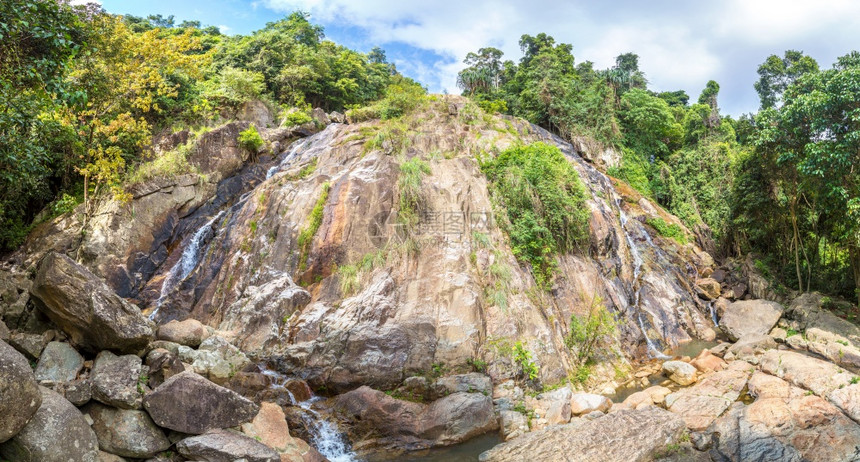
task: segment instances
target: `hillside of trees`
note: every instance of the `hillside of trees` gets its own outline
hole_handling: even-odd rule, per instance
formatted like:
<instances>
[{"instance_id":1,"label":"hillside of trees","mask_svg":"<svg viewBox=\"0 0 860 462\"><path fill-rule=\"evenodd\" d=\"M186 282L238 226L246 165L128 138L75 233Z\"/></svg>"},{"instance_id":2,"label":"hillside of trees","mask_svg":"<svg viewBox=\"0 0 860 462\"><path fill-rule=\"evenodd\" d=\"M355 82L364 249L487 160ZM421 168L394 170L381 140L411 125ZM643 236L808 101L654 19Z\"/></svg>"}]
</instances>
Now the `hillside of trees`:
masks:
<instances>
[{"instance_id":1,"label":"hillside of trees","mask_svg":"<svg viewBox=\"0 0 860 462\"><path fill-rule=\"evenodd\" d=\"M189 20L176 25L174 18L157 15L143 17L110 15L95 4L76 6L50 0L12 0L0 15L0 251L15 249L35 223L69 210L89 197L107 191L122 198L123 186L146 157L153 136L167 128L199 128L214 124L248 100L259 99L277 111L295 108L308 112L312 106L341 111L381 99L391 92L422 91L418 84L399 75L380 48L363 54L326 40L322 27L310 23L304 13L294 13L247 36L223 36L217 28Z\"/></svg>"},{"instance_id":2,"label":"hillside of trees","mask_svg":"<svg viewBox=\"0 0 860 462\"><path fill-rule=\"evenodd\" d=\"M854 298L860 285L860 66L860 53L851 51L825 70L814 59L794 49L767 58L758 68L759 81L752 82L761 99L760 111L735 118L721 114L718 104L719 84L710 80L694 100L684 91L650 91L636 53L621 54L612 68L599 70L589 61L576 63L570 44L557 43L547 34L523 35L519 42L523 55L519 62L504 60L501 50L485 47L467 55L457 84L486 110L497 110L532 121L570 139L584 137L622 152L622 162L607 173L624 181L683 220L697 235L703 247L722 257L754 254L756 266L783 289L812 290Z\"/></svg>"},{"instance_id":3,"label":"hillside of trees","mask_svg":"<svg viewBox=\"0 0 860 462\"><path fill-rule=\"evenodd\" d=\"M463 91L488 111L519 116L570 139L584 138L622 152L622 162L608 171L679 217L697 234L701 245L720 257L754 255L759 269L787 289L822 291L853 298L860 283L860 76L860 53L850 52L827 68L797 50L768 57L759 68L759 80L752 83L762 99L760 111L734 119L719 112L719 83L708 81L699 96L680 91L652 92L635 53L621 54L610 69L596 69L591 61L575 62L571 46L540 33L521 37L522 56L519 61L505 60L500 50L486 47L468 55L458 81ZM324 30L296 12L249 35L225 36L212 26L160 16L139 17L110 15L96 5L78 6L46 0L9 0L0 20L0 251L15 249L34 225L105 192L122 198L124 186L147 156L153 135L166 129L203 127L225 118L245 101L258 98L277 110L321 108L342 111L423 91L419 84L400 75L379 47L363 54L325 39Z\"/></svg>"}]
</instances>

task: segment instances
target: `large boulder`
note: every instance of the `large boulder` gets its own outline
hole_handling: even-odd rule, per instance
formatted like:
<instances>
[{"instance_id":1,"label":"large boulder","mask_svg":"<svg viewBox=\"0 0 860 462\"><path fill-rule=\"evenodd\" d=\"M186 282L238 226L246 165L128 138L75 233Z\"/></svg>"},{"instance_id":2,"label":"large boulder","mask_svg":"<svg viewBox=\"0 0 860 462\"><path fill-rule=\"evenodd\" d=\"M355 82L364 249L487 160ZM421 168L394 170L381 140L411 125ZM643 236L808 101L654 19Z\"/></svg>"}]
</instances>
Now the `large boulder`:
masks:
<instances>
[{"instance_id":1,"label":"large boulder","mask_svg":"<svg viewBox=\"0 0 860 462\"><path fill-rule=\"evenodd\" d=\"M829 362L806 355L790 351L768 350L761 359L761 370L775 376L781 378L794 385L813 392L819 396L825 397L834 390L847 386L857 381L856 376Z\"/></svg>"},{"instance_id":2,"label":"large boulder","mask_svg":"<svg viewBox=\"0 0 860 462\"><path fill-rule=\"evenodd\" d=\"M697 369L691 364L681 361L667 361L662 364L662 371L669 379L682 386L686 386L691 384L696 381L696 377Z\"/></svg>"},{"instance_id":3,"label":"large boulder","mask_svg":"<svg viewBox=\"0 0 860 462\"><path fill-rule=\"evenodd\" d=\"M255 462L280 462L280 455L273 449L254 439L234 431L222 429L212 431L202 435L187 438L177 443L176 447L179 453L189 459L212 462L232 462L236 461Z\"/></svg>"},{"instance_id":4,"label":"large boulder","mask_svg":"<svg viewBox=\"0 0 860 462\"><path fill-rule=\"evenodd\" d=\"M143 394L141 375L142 371L142 363L140 358L134 355L117 356L108 351L102 351L96 358L91 377L92 396L96 400L109 405L125 409L141 409Z\"/></svg>"},{"instance_id":5,"label":"large boulder","mask_svg":"<svg viewBox=\"0 0 860 462\"><path fill-rule=\"evenodd\" d=\"M611 408L612 404L611 400L602 395L587 393L575 393L570 396L571 412L574 415L581 415L596 411L606 412Z\"/></svg>"},{"instance_id":6,"label":"large boulder","mask_svg":"<svg viewBox=\"0 0 860 462\"><path fill-rule=\"evenodd\" d=\"M260 411L251 422L242 424L241 429L243 433L253 438L278 452L281 458L281 462L303 461L311 453L311 449L305 441L291 436L283 409L279 405L269 402L263 402L260 407Z\"/></svg>"},{"instance_id":7,"label":"large boulder","mask_svg":"<svg viewBox=\"0 0 860 462\"><path fill-rule=\"evenodd\" d=\"M199 349L195 350L185 346L179 346L178 351L179 358L184 362L191 364L195 372L219 383L223 383L252 362L245 354L222 337L212 336L201 343Z\"/></svg>"},{"instance_id":8,"label":"large boulder","mask_svg":"<svg viewBox=\"0 0 860 462\"><path fill-rule=\"evenodd\" d=\"M92 427L97 437L100 448L105 451L120 456L136 458L148 458L168 449L172 445L161 429L159 429L145 411L116 409L97 403L91 403L82 411L90 416L93 422Z\"/></svg>"},{"instance_id":9,"label":"large boulder","mask_svg":"<svg viewBox=\"0 0 860 462\"><path fill-rule=\"evenodd\" d=\"M776 302L764 300L746 300L732 303L726 308L719 322L722 329L731 340L735 341L746 335L752 334L765 335L769 333L782 315L784 309L782 305Z\"/></svg>"},{"instance_id":10,"label":"large boulder","mask_svg":"<svg viewBox=\"0 0 860 462\"><path fill-rule=\"evenodd\" d=\"M703 431L730 406L739 397L747 382L752 366L737 360L731 364L728 369L713 374L706 377L694 386L666 396L666 403L669 410L681 416L684 420L687 427L694 431Z\"/></svg>"},{"instance_id":11,"label":"large boulder","mask_svg":"<svg viewBox=\"0 0 860 462\"><path fill-rule=\"evenodd\" d=\"M480 455L479 460L483 462L558 461L621 461L638 462L651 460L657 452L678 441L685 429L683 421L677 416L667 411L652 406L648 406L638 410L623 410L609 414L603 417L585 422L549 427L503 443Z\"/></svg>"},{"instance_id":12,"label":"large boulder","mask_svg":"<svg viewBox=\"0 0 860 462\"><path fill-rule=\"evenodd\" d=\"M63 382L74 381L84 364L84 358L72 347L69 344L61 342L50 342L42 353L38 362L35 373L36 379L40 381Z\"/></svg>"},{"instance_id":13,"label":"large boulder","mask_svg":"<svg viewBox=\"0 0 860 462\"><path fill-rule=\"evenodd\" d=\"M705 439L711 443L710 453L712 460L739 462L751 460L764 461L805 461L816 462L857 460L857 449L860 445L860 427L831 404L817 396L807 394L801 389L789 385L784 382L778 387L771 377L766 388L777 394L763 393L755 402L747 406L739 402L732 405L731 409L707 430Z\"/></svg>"},{"instance_id":14,"label":"large boulder","mask_svg":"<svg viewBox=\"0 0 860 462\"><path fill-rule=\"evenodd\" d=\"M13 348L4 342L0 340L0 417L0 443L10 439L22 429L38 410L41 404L41 394L27 359Z\"/></svg>"},{"instance_id":15,"label":"large boulder","mask_svg":"<svg viewBox=\"0 0 860 462\"><path fill-rule=\"evenodd\" d=\"M76 346L92 351L109 350L132 353L142 350L153 337L154 323L141 314L139 308L116 295L101 279L63 254L52 252L41 261L31 291L36 301L36 306L67 334Z\"/></svg>"},{"instance_id":16,"label":"large boulder","mask_svg":"<svg viewBox=\"0 0 860 462\"><path fill-rule=\"evenodd\" d=\"M157 334L157 338L160 340L168 341L194 348L197 348L203 341L209 337L209 333L205 326L199 321L194 319L187 319L183 321L173 320L158 327Z\"/></svg>"},{"instance_id":17,"label":"large boulder","mask_svg":"<svg viewBox=\"0 0 860 462\"><path fill-rule=\"evenodd\" d=\"M168 379L144 398L144 405L154 420L159 426L184 433L201 434L209 430L233 427L249 421L258 413L260 406L228 389L215 384L195 373L186 371Z\"/></svg>"},{"instance_id":18,"label":"large boulder","mask_svg":"<svg viewBox=\"0 0 860 462\"><path fill-rule=\"evenodd\" d=\"M492 393L492 380L486 375L474 372L472 373L448 376L437 379L433 384L431 388L431 399L435 399L459 392L478 392L486 394Z\"/></svg>"},{"instance_id":19,"label":"large boulder","mask_svg":"<svg viewBox=\"0 0 860 462\"><path fill-rule=\"evenodd\" d=\"M17 462L96 462L98 457L98 442L95 434L81 412L67 400L52 390L40 386L41 405L36 413L26 426L14 437L0 446L0 457ZM7 419L4 413L3 420Z\"/></svg>"},{"instance_id":20,"label":"large boulder","mask_svg":"<svg viewBox=\"0 0 860 462\"><path fill-rule=\"evenodd\" d=\"M458 392L436 401L428 405L395 399L382 392L365 386L338 396L335 401L335 409L340 417L345 419L354 435L361 437L368 434L380 435L386 442L404 446L407 442L414 447L428 447L454 444L498 428L498 423L494 414L492 400L483 394Z\"/></svg>"}]
</instances>

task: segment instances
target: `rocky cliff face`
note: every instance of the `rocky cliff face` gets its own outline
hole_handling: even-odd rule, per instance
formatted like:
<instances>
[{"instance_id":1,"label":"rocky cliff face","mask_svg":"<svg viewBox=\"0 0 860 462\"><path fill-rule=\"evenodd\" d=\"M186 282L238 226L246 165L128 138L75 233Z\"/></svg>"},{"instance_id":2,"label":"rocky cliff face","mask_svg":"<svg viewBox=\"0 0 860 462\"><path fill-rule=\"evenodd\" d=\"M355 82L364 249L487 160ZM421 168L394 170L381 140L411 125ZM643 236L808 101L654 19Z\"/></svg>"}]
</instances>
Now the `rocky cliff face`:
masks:
<instances>
[{"instance_id":1,"label":"rocky cliff face","mask_svg":"<svg viewBox=\"0 0 860 462\"><path fill-rule=\"evenodd\" d=\"M696 279L714 263L697 247L661 237L645 222L652 217L682 226L678 220L585 162L569 144L528 123L468 112L463 99L450 97L407 117L406 126L378 121L352 125L332 124L318 133L291 143L283 152L251 159L235 145L235 136L247 123L233 123L201 135L189 159L201 174L154 180L136 187L132 201L125 205L106 199L83 229L75 217L63 217L35 232L17 259L25 266L33 264L49 249L71 253L122 295L140 304L158 323L192 317L225 332L240 349L308 379L314 386L343 391L363 385L392 389L407 377L444 365L452 371L477 358L488 361L493 378L507 378L518 372L509 355L510 345L520 341L535 357L543 383L551 383L566 377L575 366L574 356L563 343L571 314L584 314L593 298L600 296L623 323L606 359L617 361L659 355L661 350L695 338L713 336L706 302L696 295ZM529 273L518 265L495 218L495 210L477 159L483 153L541 140L558 145L579 173L589 192L590 243L585 250L560 257L559 274L549 293L537 288ZM424 159L432 170L421 182L422 216L418 225L407 230L397 219L400 165L412 157ZM503 295L487 296L492 282L489 267L499 264L511 269ZM299 234L308 227L317 204L322 204L320 226L304 250L300 249ZM277 148L298 132L270 128L262 132ZM354 275L340 269L363 261L365 268ZM477 242L476 233L490 237Z\"/></svg>"}]
</instances>

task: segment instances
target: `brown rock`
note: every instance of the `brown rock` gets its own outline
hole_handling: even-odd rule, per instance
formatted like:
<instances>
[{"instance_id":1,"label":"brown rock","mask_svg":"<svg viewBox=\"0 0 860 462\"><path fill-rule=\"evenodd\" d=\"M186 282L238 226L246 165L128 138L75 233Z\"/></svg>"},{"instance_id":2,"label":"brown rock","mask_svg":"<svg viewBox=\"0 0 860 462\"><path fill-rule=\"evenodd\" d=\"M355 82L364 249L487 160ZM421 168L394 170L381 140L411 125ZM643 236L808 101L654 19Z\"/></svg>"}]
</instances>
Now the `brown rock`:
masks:
<instances>
[{"instance_id":1,"label":"brown rock","mask_svg":"<svg viewBox=\"0 0 860 462\"><path fill-rule=\"evenodd\" d=\"M705 373L719 371L723 369L726 365L725 361L718 357L710 353L709 349L705 349L690 363L701 372Z\"/></svg>"},{"instance_id":2,"label":"brown rock","mask_svg":"<svg viewBox=\"0 0 860 462\"><path fill-rule=\"evenodd\" d=\"M115 350L122 352L136 352L144 348L153 336L154 324L139 312L138 308L115 294L102 280L64 255L50 252L41 262L31 290L33 296L39 302L35 305L42 311L70 337L73 344L90 351Z\"/></svg>"},{"instance_id":3,"label":"brown rock","mask_svg":"<svg viewBox=\"0 0 860 462\"><path fill-rule=\"evenodd\" d=\"M579 423L549 427L503 443L480 455L479 460L485 462L560 461L618 461L641 462L652 460L656 453L679 439L684 431L684 423L676 416L664 410L651 406L638 410L621 410L593 420Z\"/></svg>"},{"instance_id":4,"label":"brown rock","mask_svg":"<svg viewBox=\"0 0 860 462\"><path fill-rule=\"evenodd\" d=\"M190 318L183 321L171 321L158 327L157 334L158 339L175 343L195 348L199 347L203 340L209 337L209 333L205 326L199 321Z\"/></svg>"},{"instance_id":5,"label":"brown rock","mask_svg":"<svg viewBox=\"0 0 860 462\"><path fill-rule=\"evenodd\" d=\"M713 279L705 277L696 281L696 291L699 296L708 300L714 300L720 297L721 291L720 283Z\"/></svg>"}]
</instances>

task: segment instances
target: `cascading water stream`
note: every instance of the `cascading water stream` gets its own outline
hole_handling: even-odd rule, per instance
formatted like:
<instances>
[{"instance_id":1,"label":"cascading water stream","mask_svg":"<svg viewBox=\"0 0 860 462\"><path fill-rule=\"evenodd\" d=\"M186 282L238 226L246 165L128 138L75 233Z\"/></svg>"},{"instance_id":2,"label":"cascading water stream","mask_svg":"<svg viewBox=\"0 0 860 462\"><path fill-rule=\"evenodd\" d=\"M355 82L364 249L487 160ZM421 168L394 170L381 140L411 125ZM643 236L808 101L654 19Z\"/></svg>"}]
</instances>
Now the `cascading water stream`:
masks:
<instances>
[{"instance_id":1,"label":"cascading water stream","mask_svg":"<svg viewBox=\"0 0 860 462\"><path fill-rule=\"evenodd\" d=\"M359 461L343 434L338 430L336 425L327 419L321 417L316 411L311 408L312 404L322 398L313 396L308 400L298 404L309 413L303 415L303 420L311 436L311 442L316 449L331 462L357 462ZM313 419L308 414L313 415Z\"/></svg>"},{"instance_id":2,"label":"cascading water stream","mask_svg":"<svg viewBox=\"0 0 860 462\"><path fill-rule=\"evenodd\" d=\"M209 233L212 232L214 224L223 217L225 212L221 211L198 229L192 237L182 253L180 258L176 263L169 271L162 285L159 298L156 303L156 309L150 314L149 318L154 319L165 298L177 284L187 277L196 267L199 263L202 252L201 247Z\"/></svg>"},{"instance_id":3,"label":"cascading water stream","mask_svg":"<svg viewBox=\"0 0 860 462\"><path fill-rule=\"evenodd\" d=\"M294 395L285 387L289 377L267 368L265 364L258 364L259 372L272 379L269 387L287 392L292 405L300 407L306 411L302 416L305 427L311 437L310 443L324 456L331 462L359 462L347 439L339 430L336 424L325 418L312 408L312 404L322 399L317 396L311 395L310 399L301 402L297 402Z\"/></svg>"},{"instance_id":4,"label":"cascading water stream","mask_svg":"<svg viewBox=\"0 0 860 462\"><path fill-rule=\"evenodd\" d=\"M715 308L715 302L711 300L708 305L709 310L712 321L713 322L715 326L719 326L719 321Z\"/></svg>"},{"instance_id":5,"label":"cascading water stream","mask_svg":"<svg viewBox=\"0 0 860 462\"><path fill-rule=\"evenodd\" d=\"M640 253L633 239L627 229L628 218L626 214L622 209L620 203L621 199L616 199L616 206L618 210L622 230L624 233L633 262L633 280L631 286L633 293L633 305L637 312L637 320L641 331L645 339L649 355L653 358L662 359L670 359L658 349L656 345L649 337L643 320L642 313L643 310L640 304L642 286L641 283L641 270L643 265L643 261Z\"/></svg>"}]
</instances>

